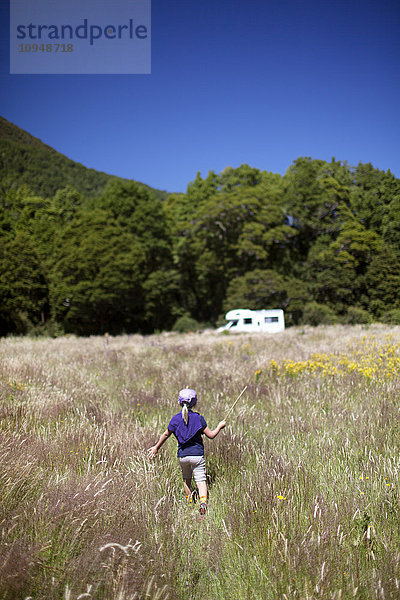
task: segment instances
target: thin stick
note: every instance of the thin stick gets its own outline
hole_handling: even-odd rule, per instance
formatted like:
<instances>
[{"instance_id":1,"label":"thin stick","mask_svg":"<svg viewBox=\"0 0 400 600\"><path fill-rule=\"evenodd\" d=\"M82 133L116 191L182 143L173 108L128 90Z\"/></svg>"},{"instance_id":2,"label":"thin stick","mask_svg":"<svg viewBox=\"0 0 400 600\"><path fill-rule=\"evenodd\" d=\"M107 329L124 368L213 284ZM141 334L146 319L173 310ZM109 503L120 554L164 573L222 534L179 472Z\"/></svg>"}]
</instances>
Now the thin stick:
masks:
<instances>
[{"instance_id":1,"label":"thin stick","mask_svg":"<svg viewBox=\"0 0 400 600\"><path fill-rule=\"evenodd\" d=\"M248 386L246 385L244 389L241 392L229 410L224 419L225 420L226 420L239 400L243 394L246 390Z\"/></svg>"}]
</instances>

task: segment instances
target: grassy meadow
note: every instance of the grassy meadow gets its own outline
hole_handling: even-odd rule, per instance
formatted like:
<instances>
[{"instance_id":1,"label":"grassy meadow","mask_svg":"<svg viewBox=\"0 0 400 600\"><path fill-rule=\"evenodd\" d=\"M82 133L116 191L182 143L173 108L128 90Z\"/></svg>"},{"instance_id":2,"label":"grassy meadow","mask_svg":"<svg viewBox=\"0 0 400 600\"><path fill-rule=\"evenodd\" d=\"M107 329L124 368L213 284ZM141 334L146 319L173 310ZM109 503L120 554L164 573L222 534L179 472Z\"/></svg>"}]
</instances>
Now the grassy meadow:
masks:
<instances>
[{"instance_id":1,"label":"grassy meadow","mask_svg":"<svg viewBox=\"0 0 400 600\"><path fill-rule=\"evenodd\" d=\"M370 326L296 327L274 335L167 334L140 336L42 339L12 338L0 339L0 600L191 600L400 599L400 530L399 525L400 327ZM204 520L197 517L197 505L185 504L174 439L168 440L154 461L147 460L147 448L154 444L177 410L178 389L188 386L198 391L197 409L213 429L246 384L248 388L217 438L205 441L210 497L209 510Z\"/></svg>"}]
</instances>

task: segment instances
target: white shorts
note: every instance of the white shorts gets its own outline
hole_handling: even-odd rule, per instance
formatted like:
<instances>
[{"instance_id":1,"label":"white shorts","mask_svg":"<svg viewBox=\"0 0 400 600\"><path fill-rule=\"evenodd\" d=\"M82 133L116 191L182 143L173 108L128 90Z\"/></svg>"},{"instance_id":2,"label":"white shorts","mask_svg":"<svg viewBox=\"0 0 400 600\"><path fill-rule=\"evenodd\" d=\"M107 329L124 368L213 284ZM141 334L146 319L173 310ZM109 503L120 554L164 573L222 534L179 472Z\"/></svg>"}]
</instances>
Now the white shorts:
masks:
<instances>
[{"instance_id":1,"label":"white shorts","mask_svg":"<svg viewBox=\"0 0 400 600\"><path fill-rule=\"evenodd\" d=\"M196 482L201 482L206 481L206 477L205 460L204 456L187 456L183 457L180 457L179 460L182 472L183 479L187 480L191 480L193 475Z\"/></svg>"}]
</instances>

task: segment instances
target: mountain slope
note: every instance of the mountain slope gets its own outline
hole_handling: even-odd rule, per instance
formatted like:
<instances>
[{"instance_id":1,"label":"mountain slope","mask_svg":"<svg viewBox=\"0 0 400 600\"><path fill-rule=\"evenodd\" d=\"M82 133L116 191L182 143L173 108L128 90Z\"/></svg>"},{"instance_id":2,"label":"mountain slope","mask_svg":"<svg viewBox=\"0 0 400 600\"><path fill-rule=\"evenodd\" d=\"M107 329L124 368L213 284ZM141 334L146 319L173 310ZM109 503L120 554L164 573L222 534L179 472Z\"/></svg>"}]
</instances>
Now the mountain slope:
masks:
<instances>
[{"instance_id":1,"label":"mountain slope","mask_svg":"<svg viewBox=\"0 0 400 600\"><path fill-rule=\"evenodd\" d=\"M70 186L86 197L95 197L101 194L108 181L117 177L89 168L68 158L4 118L0 116L0 180L3 189L16 188L26 185L35 193L47 197L52 197L58 189ZM139 184L153 192L155 196L162 199L168 196L167 192L155 189L143 184Z\"/></svg>"}]
</instances>

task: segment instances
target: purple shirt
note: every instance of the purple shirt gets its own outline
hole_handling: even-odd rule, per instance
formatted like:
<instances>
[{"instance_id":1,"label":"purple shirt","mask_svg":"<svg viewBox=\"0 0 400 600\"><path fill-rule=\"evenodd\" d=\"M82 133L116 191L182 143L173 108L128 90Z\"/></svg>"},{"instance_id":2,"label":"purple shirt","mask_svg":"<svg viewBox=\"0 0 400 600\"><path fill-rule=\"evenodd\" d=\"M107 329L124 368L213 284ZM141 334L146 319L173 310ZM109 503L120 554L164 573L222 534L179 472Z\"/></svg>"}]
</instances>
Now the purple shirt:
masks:
<instances>
[{"instance_id":1,"label":"purple shirt","mask_svg":"<svg viewBox=\"0 0 400 600\"><path fill-rule=\"evenodd\" d=\"M188 410L189 415L188 424L186 425L183 419L181 412L177 413L171 420L168 426L168 430L174 434L178 441L178 457L187 456L200 456L204 455L204 447L202 437L202 432L208 426L204 418L204 417L195 412Z\"/></svg>"}]
</instances>

